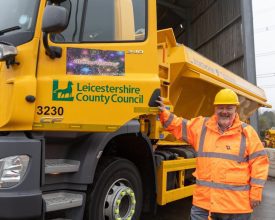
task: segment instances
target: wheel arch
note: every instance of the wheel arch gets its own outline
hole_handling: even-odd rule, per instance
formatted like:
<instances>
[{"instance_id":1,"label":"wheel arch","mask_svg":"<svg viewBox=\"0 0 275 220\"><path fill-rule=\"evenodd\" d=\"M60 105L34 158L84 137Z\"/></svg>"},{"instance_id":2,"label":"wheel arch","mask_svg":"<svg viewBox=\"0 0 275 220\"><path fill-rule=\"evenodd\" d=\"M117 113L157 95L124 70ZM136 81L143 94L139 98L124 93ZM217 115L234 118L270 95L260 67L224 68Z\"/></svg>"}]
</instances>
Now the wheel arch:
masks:
<instances>
[{"instance_id":1,"label":"wheel arch","mask_svg":"<svg viewBox=\"0 0 275 220\"><path fill-rule=\"evenodd\" d=\"M134 163L138 169L141 176L142 181L143 185L143 195L144 199L143 206L143 212L149 212L155 209L156 201L156 172L155 163L153 155L153 151L152 146L148 137L140 133L133 133L129 134L123 134L117 136L109 142L103 154L103 157L112 155L117 157L124 158Z\"/></svg>"},{"instance_id":2,"label":"wheel arch","mask_svg":"<svg viewBox=\"0 0 275 220\"><path fill-rule=\"evenodd\" d=\"M135 120L132 120L117 131L113 133L93 133L86 139L84 144L86 149L85 159L84 157L81 172L85 172L81 175L88 177L88 184L92 184L94 180L96 169L100 163L106 157L112 156L117 157L124 158L134 163L140 173L143 185L143 195L144 199L143 206L143 212L150 212L151 210L155 210L156 200L156 171L152 144L147 136L139 132L139 122Z\"/></svg>"}]
</instances>

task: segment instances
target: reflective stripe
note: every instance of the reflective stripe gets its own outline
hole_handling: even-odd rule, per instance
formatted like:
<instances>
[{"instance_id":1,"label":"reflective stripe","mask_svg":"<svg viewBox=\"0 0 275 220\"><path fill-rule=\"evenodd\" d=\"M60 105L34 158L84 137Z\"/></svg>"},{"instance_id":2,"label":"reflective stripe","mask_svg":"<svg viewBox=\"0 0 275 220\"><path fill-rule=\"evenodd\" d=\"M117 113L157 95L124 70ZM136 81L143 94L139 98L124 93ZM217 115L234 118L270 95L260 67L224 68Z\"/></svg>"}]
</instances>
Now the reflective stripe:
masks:
<instances>
[{"instance_id":1,"label":"reflective stripe","mask_svg":"<svg viewBox=\"0 0 275 220\"><path fill-rule=\"evenodd\" d=\"M174 118L174 114L170 113L168 120L164 123L163 127L166 128L170 125Z\"/></svg>"},{"instance_id":2,"label":"reflective stripe","mask_svg":"<svg viewBox=\"0 0 275 220\"><path fill-rule=\"evenodd\" d=\"M250 185L232 185L219 183L207 181L201 180L196 180L196 184L198 185L205 186L213 188L228 190L237 191L246 191L250 190Z\"/></svg>"},{"instance_id":3,"label":"reflective stripe","mask_svg":"<svg viewBox=\"0 0 275 220\"><path fill-rule=\"evenodd\" d=\"M241 136L240 150L239 155L239 161L237 162L243 162L245 154L246 146L246 137L242 131ZM244 160L247 161L247 159Z\"/></svg>"},{"instance_id":4,"label":"reflective stripe","mask_svg":"<svg viewBox=\"0 0 275 220\"><path fill-rule=\"evenodd\" d=\"M188 120L184 119L182 121L182 139L186 141L187 142L188 142L187 131L187 124Z\"/></svg>"},{"instance_id":5,"label":"reflective stripe","mask_svg":"<svg viewBox=\"0 0 275 220\"><path fill-rule=\"evenodd\" d=\"M264 186L264 185L266 181L262 179L252 178L251 178L250 182L251 184L255 184L259 185Z\"/></svg>"},{"instance_id":6,"label":"reflective stripe","mask_svg":"<svg viewBox=\"0 0 275 220\"><path fill-rule=\"evenodd\" d=\"M207 129L205 124L208 119L206 117L202 127L201 135L199 145L198 157L218 158L226 159L235 161L240 162L247 162L249 158L245 157L244 158L246 147L246 137L242 131L241 135L241 139L239 155L235 155L222 153L210 152L205 152L203 151L203 147L205 139ZM242 123L242 128L245 128L247 125L248 124Z\"/></svg>"},{"instance_id":7,"label":"reflective stripe","mask_svg":"<svg viewBox=\"0 0 275 220\"><path fill-rule=\"evenodd\" d=\"M206 127L206 123L209 118L206 117L204 120L202 128L200 140L199 144L199 148L198 153L203 152L203 147L205 139L207 129Z\"/></svg>"},{"instance_id":8,"label":"reflective stripe","mask_svg":"<svg viewBox=\"0 0 275 220\"><path fill-rule=\"evenodd\" d=\"M227 154L223 153L209 152L198 152L198 157L202 157L215 158L219 158L231 160L239 162L247 162L247 158L241 157L237 155Z\"/></svg>"},{"instance_id":9,"label":"reflective stripe","mask_svg":"<svg viewBox=\"0 0 275 220\"><path fill-rule=\"evenodd\" d=\"M251 160L261 156L265 156L268 154L264 151L266 150L260 150L262 151L255 152L250 155L249 156L249 160Z\"/></svg>"},{"instance_id":10,"label":"reflective stripe","mask_svg":"<svg viewBox=\"0 0 275 220\"><path fill-rule=\"evenodd\" d=\"M245 123L243 121L241 124L243 129L249 125Z\"/></svg>"}]
</instances>

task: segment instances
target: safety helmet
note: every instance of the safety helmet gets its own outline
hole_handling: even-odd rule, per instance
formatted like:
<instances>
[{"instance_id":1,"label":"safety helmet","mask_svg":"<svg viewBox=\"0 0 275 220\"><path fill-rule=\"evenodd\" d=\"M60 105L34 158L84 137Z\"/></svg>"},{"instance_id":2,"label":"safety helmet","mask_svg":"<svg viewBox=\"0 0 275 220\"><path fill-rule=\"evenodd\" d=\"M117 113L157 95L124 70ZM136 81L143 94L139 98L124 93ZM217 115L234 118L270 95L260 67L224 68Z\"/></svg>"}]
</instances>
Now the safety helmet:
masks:
<instances>
[{"instance_id":1,"label":"safety helmet","mask_svg":"<svg viewBox=\"0 0 275 220\"><path fill-rule=\"evenodd\" d=\"M214 105L238 105L240 104L238 98L237 94L232 90L230 89L222 89L215 95Z\"/></svg>"}]
</instances>

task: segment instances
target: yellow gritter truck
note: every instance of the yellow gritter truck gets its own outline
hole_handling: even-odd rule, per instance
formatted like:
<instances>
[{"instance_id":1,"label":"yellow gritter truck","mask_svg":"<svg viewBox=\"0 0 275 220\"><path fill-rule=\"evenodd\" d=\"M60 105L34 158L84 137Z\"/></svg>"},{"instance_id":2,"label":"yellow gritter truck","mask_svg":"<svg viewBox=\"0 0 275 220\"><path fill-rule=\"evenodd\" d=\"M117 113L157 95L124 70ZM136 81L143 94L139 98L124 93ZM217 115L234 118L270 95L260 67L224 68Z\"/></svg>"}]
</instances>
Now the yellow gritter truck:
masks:
<instances>
[{"instance_id":1,"label":"yellow gritter truck","mask_svg":"<svg viewBox=\"0 0 275 220\"><path fill-rule=\"evenodd\" d=\"M268 148L275 148L275 127L273 127L271 128L267 130L266 129L265 136L263 142L264 146Z\"/></svg>"},{"instance_id":2,"label":"yellow gritter truck","mask_svg":"<svg viewBox=\"0 0 275 220\"><path fill-rule=\"evenodd\" d=\"M215 93L222 88L231 88L238 94L241 102L239 112L242 119L247 120L260 106L268 106L263 90L209 60L185 46L177 44L172 29L156 31L156 0L136 0L35 0L15 1L7 1L1 6L0 21L0 166L0 219L91 220L121 220L140 219L141 214L155 210L156 204L161 205L192 195L194 184L192 173L195 167L196 152L186 143L177 141L162 129L158 117L158 109L155 101L159 95L164 96L168 109L188 119L199 115L210 116L213 112L212 105Z\"/></svg>"}]
</instances>

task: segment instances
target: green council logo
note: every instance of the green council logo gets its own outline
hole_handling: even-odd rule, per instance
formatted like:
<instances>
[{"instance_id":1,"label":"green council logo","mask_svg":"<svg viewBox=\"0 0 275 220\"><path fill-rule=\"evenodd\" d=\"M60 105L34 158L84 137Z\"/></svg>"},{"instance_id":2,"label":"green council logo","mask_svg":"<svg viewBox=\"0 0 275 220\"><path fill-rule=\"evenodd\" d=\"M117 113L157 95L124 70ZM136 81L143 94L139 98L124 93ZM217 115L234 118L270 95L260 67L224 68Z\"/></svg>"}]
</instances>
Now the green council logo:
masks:
<instances>
[{"instance_id":1,"label":"green council logo","mask_svg":"<svg viewBox=\"0 0 275 220\"><path fill-rule=\"evenodd\" d=\"M57 101L73 101L74 99L74 97L72 95L72 88L73 84L72 81L68 81L67 86L66 88L59 88L59 81L57 80L53 80L52 96L52 100Z\"/></svg>"},{"instance_id":2,"label":"green council logo","mask_svg":"<svg viewBox=\"0 0 275 220\"><path fill-rule=\"evenodd\" d=\"M113 85L97 85L90 82L85 82L83 83L68 81L67 84L61 84L64 86L60 86L58 80L53 80L52 95L52 101L68 101L87 102L91 102L107 104L111 103L128 103L139 104L144 103L144 96L141 91L140 87L135 87L132 85L121 85L117 86Z\"/></svg>"}]
</instances>

